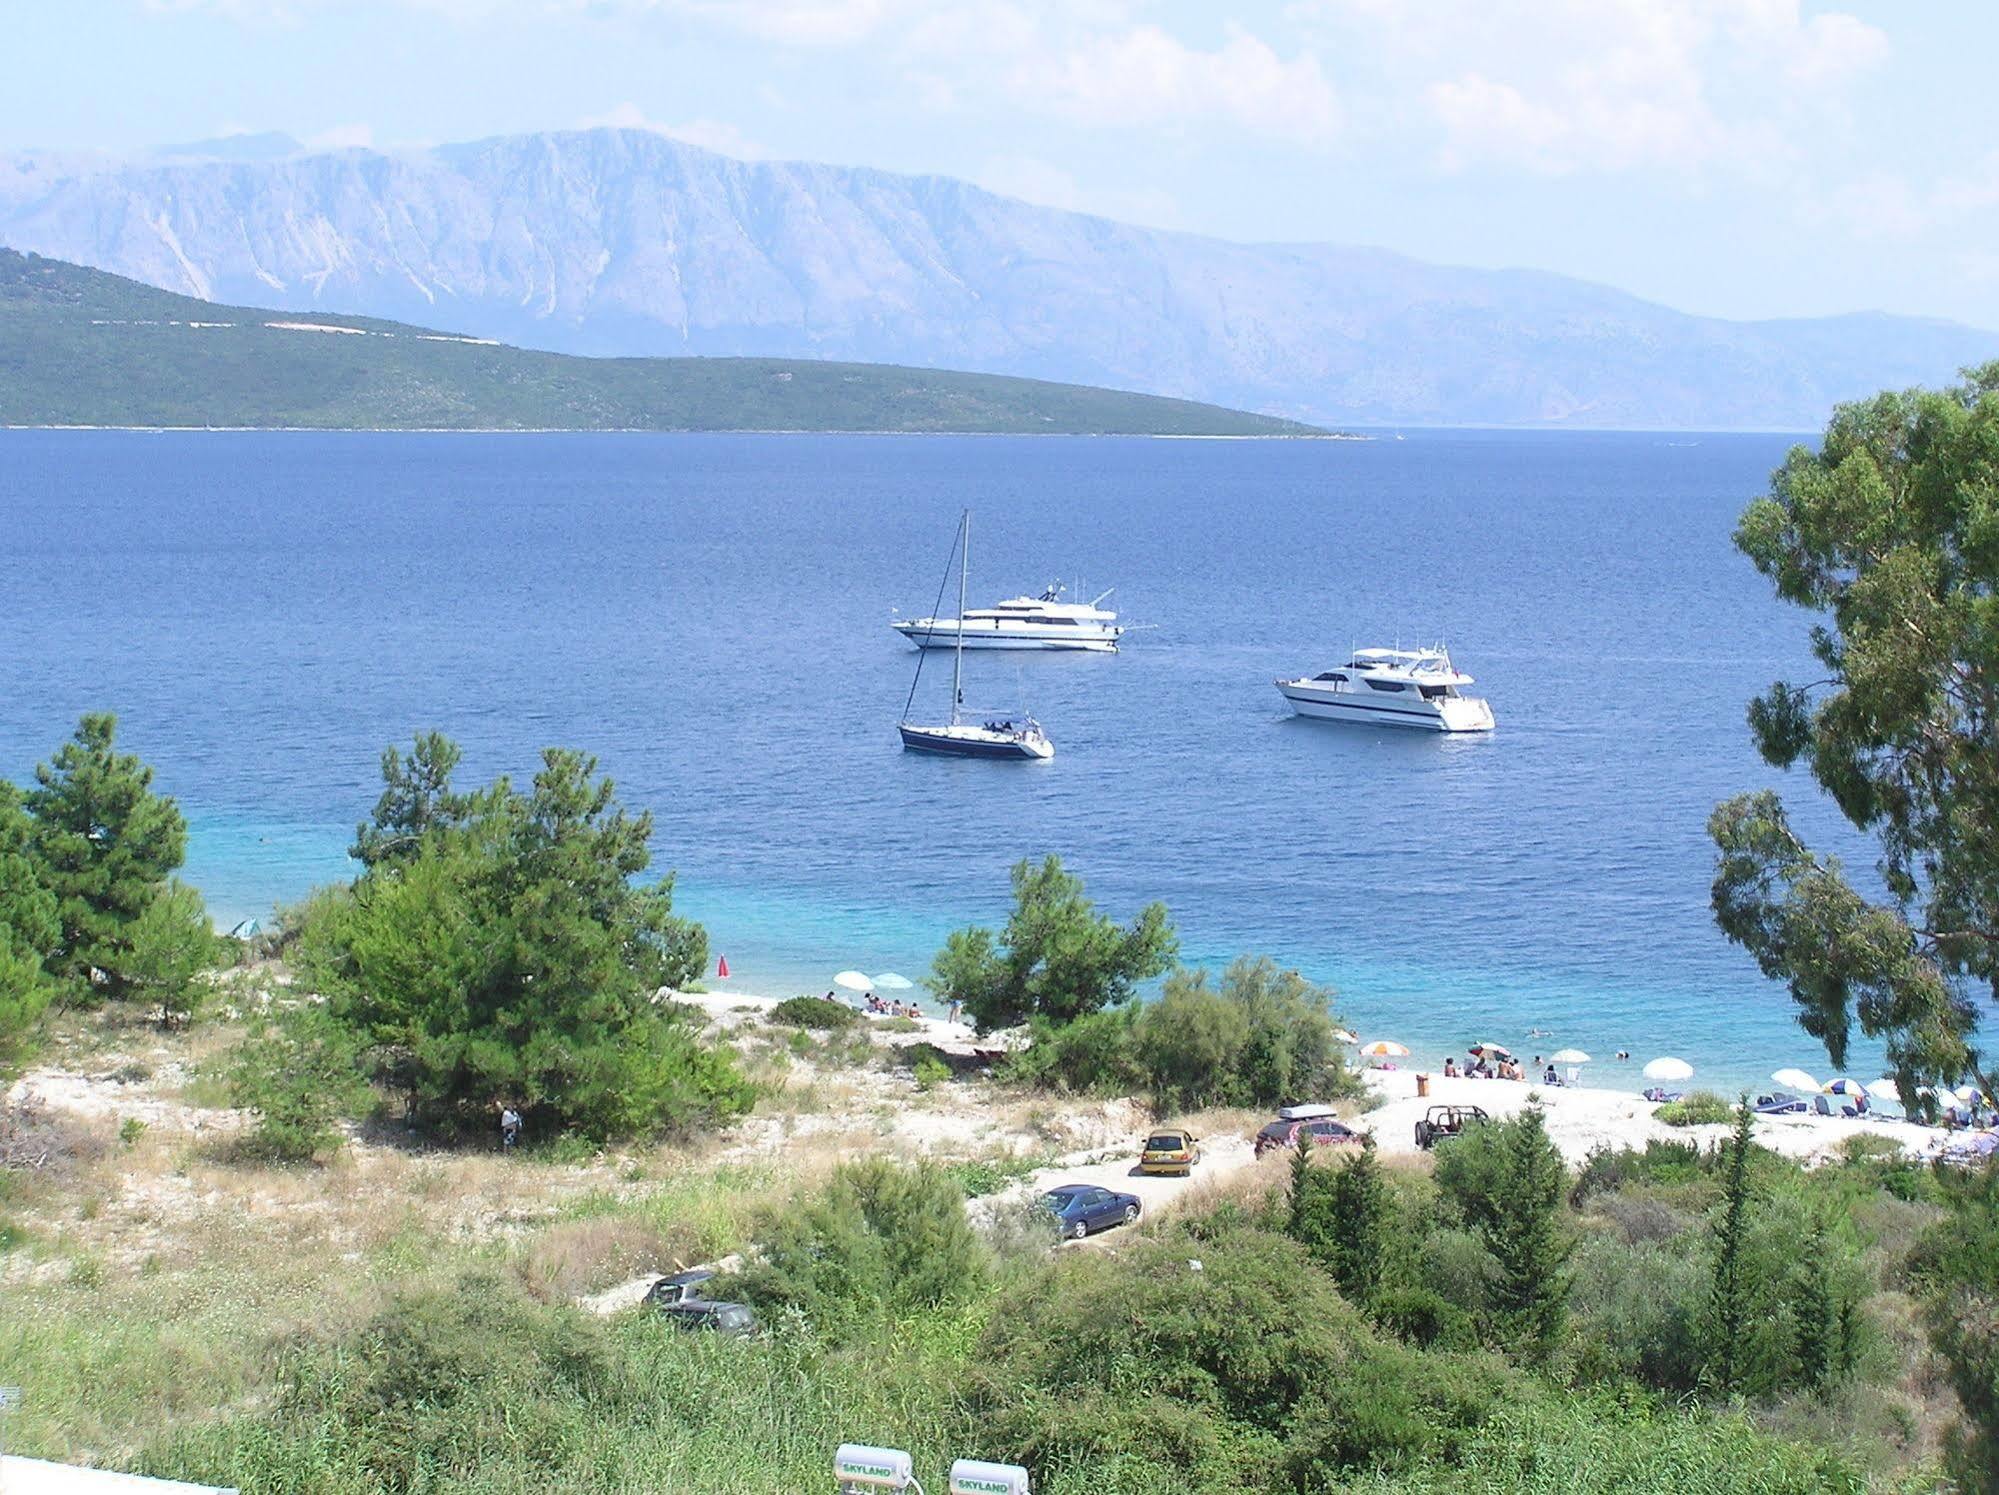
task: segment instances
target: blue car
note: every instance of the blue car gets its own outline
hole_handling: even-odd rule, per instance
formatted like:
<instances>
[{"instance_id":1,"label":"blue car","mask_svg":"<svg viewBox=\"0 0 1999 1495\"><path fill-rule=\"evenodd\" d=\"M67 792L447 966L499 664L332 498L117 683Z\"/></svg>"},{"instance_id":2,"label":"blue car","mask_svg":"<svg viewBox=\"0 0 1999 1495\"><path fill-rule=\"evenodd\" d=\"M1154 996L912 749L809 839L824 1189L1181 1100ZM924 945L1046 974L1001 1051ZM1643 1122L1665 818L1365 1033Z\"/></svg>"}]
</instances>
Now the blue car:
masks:
<instances>
[{"instance_id":1,"label":"blue car","mask_svg":"<svg viewBox=\"0 0 1999 1495\"><path fill-rule=\"evenodd\" d=\"M1096 1231L1136 1222L1141 1212L1141 1202L1136 1196L1092 1185L1064 1185L1041 1195L1041 1204L1054 1218L1063 1236L1079 1240Z\"/></svg>"}]
</instances>

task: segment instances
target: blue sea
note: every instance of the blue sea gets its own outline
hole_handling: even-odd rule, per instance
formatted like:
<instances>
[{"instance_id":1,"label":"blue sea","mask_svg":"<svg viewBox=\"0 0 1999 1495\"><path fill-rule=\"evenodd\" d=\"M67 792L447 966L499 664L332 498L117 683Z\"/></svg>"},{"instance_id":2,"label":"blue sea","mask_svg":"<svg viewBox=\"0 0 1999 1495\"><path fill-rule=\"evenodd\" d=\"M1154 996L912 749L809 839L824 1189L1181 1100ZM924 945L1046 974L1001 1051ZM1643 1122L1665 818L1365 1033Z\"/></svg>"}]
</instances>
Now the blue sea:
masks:
<instances>
[{"instance_id":1,"label":"blue sea","mask_svg":"<svg viewBox=\"0 0 1999 1495\"><path fill-rule=\"evenodd\" d=\"M588 748L631 805L655 811L657 857L745 991L821 990L842 967L922 975L947 930L1005 918L1010 863L1056 851L1112 913L1164 899L1192 963L1266 952L1335 987L1350 1026L1411 1044L1420 1063L1486 1038L1532 1053L1582 1046L1603 1083L1632 1082L1643 1059L1673 1052L1717 1085L1756 1081L1780 1063L1824 1067L1787 1002L1711 925L1706 815L1728 793L1785 781L1758 760L1744 727L1744 703L1775 678L1809 672L1805 616L1781 606L1729 540L1736 517L1796 437L1434 432L1343 442L941 437L0 432L0 775L25 779L87 710L108 708L191 820L190 877L225 926L350 872L343 851L376 797L381 748L434 726L463 743L467 779L531 774L544 744ZM1119 655L967 655L967 707L1037 714L1059 747L1046 766L949 761L904 754L895 737L916 654L888 628L891 610L929 611L962 507L972 508L972 595L984 602L1063 579L1139 624ZM1271 679L1336 664L1351 646L1441 641L1494 704L1499 730L1467 740L1294 721ZM1809 835L1867 861L1806 779L1785 783ZM948 655L926 666L917 712L948 710Z\"/></svg>"}]
</instances>

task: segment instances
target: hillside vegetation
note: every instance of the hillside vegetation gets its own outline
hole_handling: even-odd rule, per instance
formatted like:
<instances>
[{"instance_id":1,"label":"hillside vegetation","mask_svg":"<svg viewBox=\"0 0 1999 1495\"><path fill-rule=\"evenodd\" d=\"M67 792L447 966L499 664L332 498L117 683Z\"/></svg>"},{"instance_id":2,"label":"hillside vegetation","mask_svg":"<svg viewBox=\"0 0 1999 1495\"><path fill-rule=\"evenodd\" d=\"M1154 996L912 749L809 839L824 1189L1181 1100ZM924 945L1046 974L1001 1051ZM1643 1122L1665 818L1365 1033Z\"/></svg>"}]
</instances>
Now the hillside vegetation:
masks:
<instances>
[{"instance_id":1,"label":"hillside vegetation","mask_svg":"<svg viewBox=\"0 0 1999 1495\"><path fill-rule=\"evenodd\" d=\"M1244 436L1312 433L1309 426L1197 403L1018 378L891 366L764 358L595 359L531 351L375 319L218 305L63 262L0 249L0 426L97 425L350 429L773 430Z\"/></svg>"}]
</instances>

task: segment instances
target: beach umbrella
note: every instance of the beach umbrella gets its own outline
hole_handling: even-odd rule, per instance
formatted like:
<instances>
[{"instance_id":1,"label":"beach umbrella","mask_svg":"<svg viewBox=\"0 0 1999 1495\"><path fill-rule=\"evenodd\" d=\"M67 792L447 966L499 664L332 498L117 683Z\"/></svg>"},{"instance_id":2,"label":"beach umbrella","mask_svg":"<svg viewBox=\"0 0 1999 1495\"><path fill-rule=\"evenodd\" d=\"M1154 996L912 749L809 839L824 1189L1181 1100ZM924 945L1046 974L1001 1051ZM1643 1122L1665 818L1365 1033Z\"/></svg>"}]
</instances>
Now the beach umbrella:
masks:
<instances>
[{"instance_id":1,"label":"beach umbrella","mask_svg":"<svg viewBox=\"0 0 1999 1495\"><path fill-rule=\"evenodd\" d=\"M1488 1041L1470 1045L1468 1052L1481 1055L1490 1055L1508 1059L1512 1057L1511 1051L1504 1046Z\"/></svg>"},{"instance_id":2,"label":"beach umbrella","mask_svg":"<svg viewBox=\"0 0 1999 1495\"><path fill-rule=\"evenodd\" d=\"M1359 1051L1362 1056L1379 1058L1392 1057L1407 1057L1411 1052L1406 1046L1391 1040L1374 1040L1362 1046Z\"/></svg>"},{"instance_id":3,"label":"beach umbrella","mask_svg":"<svg viewBox=\"0 0 1999 1495\"><path fill-rule=\"evenodd\" d=\"M1346 1045L1352 1045L1358 1042L1357 1035L1345 1029L1338 1029L1333 1036L1337 1042Z\"/></svg>"},{"instance_id":4,"label":"beach umbrella","mask_svg":"<svg viewBox=\"0 0 1999 1495\"><path fill-rule=\"evenodd\" d=\"M1894 1078L1884 1076L1866 1087L1868 1095L1876 1099L1885 1100L1898 1105L1902 1102L1898 1086Z\"/></svg>"},{"instance_id":5,"label":"beach umbrella","mask_svg":"<svg viewBox=\"0 0 1999 1495\"><path fill-rule=\"evenodd\" d=\"M1867 1087L1860 1081L1847 1077L1836 1077L1822 1086L1823 1093L1848 1096L1867 1093Z\"/></svg>"},{"instance_id":6,"label":"beach umbrella","mask_svg":"<svg viewBox=\"0 0 1999 1495\"><path fill-rule=\"evenodd\" d=\"M864 973L856 970L848 970L838 973L833 979L835 984L840 987L857 992L866 992L873 989L872 979Z\"/></svg>"},{"instance_id":7,"label":"beach umbrella","mask_svg":"<svg viewBox=\"0 0 1999 1495\"><path fill-rule=\"evenodd\" d=\"M1776 1084L1785 1088L1810 1093L1817 1092L1820 1088L1820 1082L1807 1072L1795 1067L1787 1067L1773 1073L1770 1078Z\"/></svg>"},{"instance_id":8,"label":"beach umbrella","mask_svg":"<svg viewBox=\"0 0 1999 1495\"><path fill-rule=\"evenodd\" d=\"M885 972L873 977L873 983L876 988L891 990L911 990L915 984L908 979L894 972Z\"/></svg>"},{"instance_id":9,"label":"beach umbrella","mask_svg":"<svg viewBox=\"0 0 1999 1495\"><path fill-rule=\"evenodd\" d=\"M1693 1075L1693 1067L1681 1059L1671 1057L1659 1057L1644 1065L1642 1073L1645 1078L1656 1081L1685 1081Z\"/></svg>"},{"instance_id":10,"label":"beach umbrella","mask_svg":"<svg viewBox=\"0 0 1999 1495\"><path fill-rule=\"evenodd\" d=\"M1568 1048L1557 1051L1550 1056L1550 1063L1573 1065L1591 1062L1591 1056L1579 1049Z\"/></svg>"},{"instance_id":11,"label":"beach umbrella","mask_svg":"<svg viewBox=\"0 0 1999 1495\"><path fill-rule=\"evenodd\" d=\"M1985 1099L1976 1085L1967 1083L1950 1092L1958 1101L1968 1104L1978 1103Z\"/></svg>"}]
</instances>

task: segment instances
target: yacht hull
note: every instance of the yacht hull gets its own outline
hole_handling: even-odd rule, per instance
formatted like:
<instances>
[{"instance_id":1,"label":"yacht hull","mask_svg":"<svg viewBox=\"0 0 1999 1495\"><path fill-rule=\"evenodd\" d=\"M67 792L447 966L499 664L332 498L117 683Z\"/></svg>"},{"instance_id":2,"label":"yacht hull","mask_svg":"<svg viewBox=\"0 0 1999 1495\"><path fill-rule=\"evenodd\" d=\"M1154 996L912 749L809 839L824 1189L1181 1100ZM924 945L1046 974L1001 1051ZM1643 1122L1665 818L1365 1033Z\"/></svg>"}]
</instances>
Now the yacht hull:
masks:
<instances>
[{"instance_id":1,"label":"yacht hull","mask_svg":"<svg viewBox=\"0 0 1999 1495\"><path fill-rule=\"evenodd\" d=\"M1460 698L1442 703L1443 710L1426 702L1382 702L1359 697L1357 692L1325 690L1297 682L1280 681L1275 683L1298 717L1370 726L1445 733L1474 733L1494 730L1494 722L1489 706L1477 698Z\"/></svg>"},{"instance_id":2,"label":"yacht hull","mask_svg":"<svg viewBox=\"0 0 1999 1495\"><path fill-rule=\"evenodd\" d=\"M1047 628L989 627L973 624L963 630L963 644L966 649L987 649L1116 652L1119 630L1070 636L1055 636L1055 631ZM892 625L899 634L921 649L954 649L958 643L958 630L953 622L941 620L934 625L911 622L897 622ZM1079 630L1065 630L1072 635Z\"/></svg>"},{"instance_id":3,"label":"yacht hull","mask_svg":"<svg viewBox=\"0 0 1999 1495\"><path fill-rule=\"evenodd\" d=\"M1054 747L1045 737L1028 738L967 726L921 726L902 722L898 728L905 750L952 756L1009 761L1045 761L1053 757Z\"/></svg>"}]
</instances>

